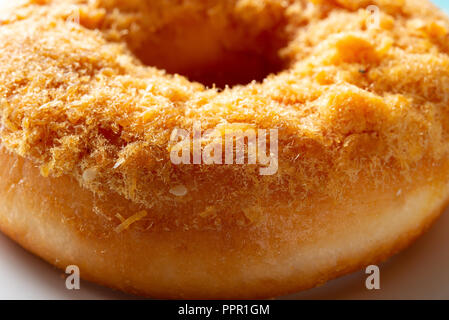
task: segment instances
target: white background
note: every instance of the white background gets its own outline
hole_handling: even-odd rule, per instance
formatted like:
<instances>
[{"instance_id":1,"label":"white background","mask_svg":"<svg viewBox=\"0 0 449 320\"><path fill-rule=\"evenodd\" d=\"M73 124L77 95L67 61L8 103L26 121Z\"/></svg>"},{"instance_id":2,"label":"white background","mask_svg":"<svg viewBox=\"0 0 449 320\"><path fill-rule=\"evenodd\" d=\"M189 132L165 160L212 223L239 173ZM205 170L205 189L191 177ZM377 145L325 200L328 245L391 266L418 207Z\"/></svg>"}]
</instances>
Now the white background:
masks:
<instances>
[{"instance_id":1,"label":"white background","mask_svg":"<svg viewBox=\"0 0 449 320\"><path fill-rule=\"evenodd\" d=\"M381 274L381 290L368 291L364 285L366 277L363 271L332 281L321 287L286 297L294 299L298 298L309 299L319 298L324 299L449 299L449 209L426 234L422 237L411 247L380 266ZM81 282L81 291L70 291L65 288L65 282L64 273L27 252L4 236L0 234L0 299L127 299L135 297L124 294L86 282ZM0 0L0 7L6 5L8 1Z\"/></svg>"}]
</instances>

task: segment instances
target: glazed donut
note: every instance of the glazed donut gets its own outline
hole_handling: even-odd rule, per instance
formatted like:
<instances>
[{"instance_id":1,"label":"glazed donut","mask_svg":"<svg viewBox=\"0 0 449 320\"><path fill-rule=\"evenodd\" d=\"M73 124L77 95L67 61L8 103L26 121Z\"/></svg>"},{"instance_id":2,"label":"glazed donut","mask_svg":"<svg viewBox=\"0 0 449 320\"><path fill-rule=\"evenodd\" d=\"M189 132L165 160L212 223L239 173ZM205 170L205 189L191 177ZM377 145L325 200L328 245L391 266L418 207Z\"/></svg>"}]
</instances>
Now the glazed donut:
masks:
<instances>
[{"instance_id":1,"label":"glazed donut","mask_svg":"<svg viewBox=\"0 0 449 320\"><path fill-rule=\"evenodd\" d=\"M160 298L266 298L307 289L386 258L406 247L438 217L449 198L449 20L426 0L289 0L194 0L190 1L142 0L26 0L0 12L0 141L0 230L27 249L60 268L77 264L82 278L131 293ZM250 162L250 141L244 151L245 162L225 163L222 141L230 133L267 130L278 148L267 156L275 170L262 175L267 163ZM196 159L194 152L215 144L213 164ZM173 141L180 129L194 136L195 127L200 134L197 145L185 136ZM180 156L187 162L176 163L171 155Z\"/></svg>"}]
</instances>

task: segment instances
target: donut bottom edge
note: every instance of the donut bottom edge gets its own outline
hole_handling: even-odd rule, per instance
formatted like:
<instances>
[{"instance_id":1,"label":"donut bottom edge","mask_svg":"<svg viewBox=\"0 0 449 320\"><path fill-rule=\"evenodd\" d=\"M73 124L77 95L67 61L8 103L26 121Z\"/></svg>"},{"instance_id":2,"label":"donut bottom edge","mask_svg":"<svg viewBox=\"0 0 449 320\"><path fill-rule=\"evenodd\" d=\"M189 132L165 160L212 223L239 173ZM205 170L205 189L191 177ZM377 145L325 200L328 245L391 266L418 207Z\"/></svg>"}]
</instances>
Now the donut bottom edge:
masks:
<instances>
[{"instance_id":1,"label":"donut bottom edge","mask_svg":"<svg viewBox=\"0 0 449 320\"><path fill-rule=\"evenodd\" d=\"M448 202L449 184L445 183L417 186L413 192L402 195L402 201L377 203L360 209L362 213L333 218L325 223L332 223L332 229L317 230L324 221L317 220L316 234L312 235L313 241L301 241L307 236L286 226L278 225L278 230L286 230L275 236L260 231L253 234L243 229L227 235L216 232L185 231L163 232L140 232L132 229L119 233L113 231L107 235L101 233L90 191L84 190L72 179L66 177L46 178L40 176L38 169L29 161L2 151L0 155L0 230L23 247L63 270L69 265L79 265L81 278L130 293L158 298L219 299L223 298L248 299L275 297L311 288L369 265L383 261L409 245L439 217ZM249 239L247 244L233 244L238 239ZM80 219L68 218L75 210Z\"/></svg>"}]
</instances>

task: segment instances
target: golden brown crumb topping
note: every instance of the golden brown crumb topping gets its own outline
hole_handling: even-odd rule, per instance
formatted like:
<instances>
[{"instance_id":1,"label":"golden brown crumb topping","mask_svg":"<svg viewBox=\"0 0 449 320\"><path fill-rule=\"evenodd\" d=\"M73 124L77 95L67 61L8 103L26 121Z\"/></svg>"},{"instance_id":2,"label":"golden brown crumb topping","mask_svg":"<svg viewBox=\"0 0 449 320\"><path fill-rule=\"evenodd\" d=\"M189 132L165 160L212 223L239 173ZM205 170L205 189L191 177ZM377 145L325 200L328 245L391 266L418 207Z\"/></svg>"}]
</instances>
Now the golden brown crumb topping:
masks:
<instances>
[{"instance_id":1,"label":"golden brown crumb topping","mask_svg":"<svg viewBox=\"0 0 449 320\"><path fill-rule=\"evenodd\" d=\"M341 0L210 0L206 1L30 0L0 15L0 96L1 142L7 149L36 162L44 176L73 175L84 186L99 195L116 192L149 210L167 212L184 207L204 218L213 215L215 210L235 207L235 200L249 221L257 220L257 209L265 202L309 206L322 197L332 197L337 200L354 181L367 181L366 187L412 179L415 169L448 156L449 110L449 20L426 0L387 1ZM195 121L201 121L202 130L245 123L260 129L279 129L279 171L274 176L259 176L258 165L173 165L170 160L170 136L175 128L191 129ZM374 3L380 10L376 25L367 7ZM175 73L209 84L222 82L221 88L207 87ZM225 84L246 83L251 77L259 81L225 88Z\"/></svg>"}]
</instances>

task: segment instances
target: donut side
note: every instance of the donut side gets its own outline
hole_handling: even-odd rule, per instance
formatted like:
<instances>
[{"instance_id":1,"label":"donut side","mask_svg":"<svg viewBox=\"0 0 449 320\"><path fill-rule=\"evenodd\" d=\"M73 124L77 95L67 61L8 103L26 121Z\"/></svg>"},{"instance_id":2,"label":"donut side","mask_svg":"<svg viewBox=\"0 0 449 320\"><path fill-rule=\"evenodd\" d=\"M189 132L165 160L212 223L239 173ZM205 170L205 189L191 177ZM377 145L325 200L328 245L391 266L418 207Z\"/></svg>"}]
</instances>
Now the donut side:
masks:
<instances>
[{"instance_id":1,"label":"donut side","mask_svg":"<svg viewBox=\"0 0 449 320\"><path fill-rule=\"evenodd\" d=\"M175 229L171 230L141 229L138 221L121 231L111 227L111 221L96 210L103 200L97 198L89 191L81 187L74 179L67 176L56 178L44 178L30 161L2 150L0 157L1 178L0 187L0 230L27 249L60 268L75 264L79 266L82 278L132 293L161 298L266 298L310 288L369 264L382 261L408 245L428 227L439 215L447 201L449 186L444 182L414 185L412 191L399 195L378 191L357 206L336 205L331 213L328 205L313 208L314 226L297 228L302 218L283 220L282 216L290 212L272 212L274 225L258 228L234 227L222 232ZM131 211L136 209L127 205L127 200L117 195L112 195L107 204ZM268 212L273 208L262 208ZM359 196L364 192L360 188ZM398 199L392 202L392 196Z\"/></svg>"}]
</instances>

